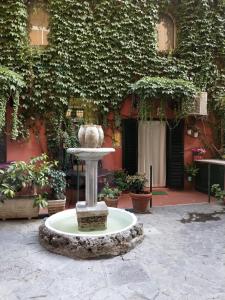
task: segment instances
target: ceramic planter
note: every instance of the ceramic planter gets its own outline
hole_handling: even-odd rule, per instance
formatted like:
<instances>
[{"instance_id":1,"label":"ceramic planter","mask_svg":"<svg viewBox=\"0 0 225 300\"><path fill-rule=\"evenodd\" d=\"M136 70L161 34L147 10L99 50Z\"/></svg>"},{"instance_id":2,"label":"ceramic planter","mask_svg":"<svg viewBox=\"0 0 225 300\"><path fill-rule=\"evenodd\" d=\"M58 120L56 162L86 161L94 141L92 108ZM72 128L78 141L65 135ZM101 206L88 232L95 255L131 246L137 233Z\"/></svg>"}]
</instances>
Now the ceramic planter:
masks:
<instances>
[{"instance_id":1,"label":"ceramic planter","mask_svg":"<svg viewBox=\"0 0 225 300\"><path fill-rule=\"evenodd\" d=\"M140 194L130 193L130 196L132 200L134 212L140 213L144 213L148 211L149 205L150 200L152 196L153 195L149 193L145 194L147 193Z\"/></svg>"},{"instance_id":2,"label":"ceramic planter","mask_svg":"<svg viewBox=\"0 0 225 300\"><path fill-rule=\"evenodd\" d=\"M104 200L107 206L109 207L113 207L117 208L118 204L118 198L114 198L114 199L106 197L105 199L104 197Z\"/></svg>"},{"instance_id":3,"label":"ceramic planter","mask_svg":"<svg viewBox=\"0 0 225 300\"><path fill-rule=\"evenodd\" d=\"M194 138L197 138L199 134L197 131L195 133L194 131L194 135L193 133Z\"/></svg>"},{"instance_id":4,"label":"ceramic planter","mask_svg":"<svg viewBox=\"0 0 225 300\"><path fill-rule=\"evenodd\" d=\"M30 196L19 196L12 199L8 199L4 200L4 204L0 202L0 219L4 220L9 219L14 219L27 218L29 219L38 217L39 212L39 208L38 207L34 207L34 197Z\"/></svg>"},{"instance_id":5,"label":"ceramic planter","mask_svg":"<svg viewBox=\"0 0 225 300\"><path fill-rule=\"evenodd\" d=\"M51 215L52 215L58 212L65 210L66 198L62 199L56 200L48 200L48 214Z\"/></svg>"},{"instance_id":6,"label":"ceramic planter","mask_svg":"<svg viewBox=\"0 0 225 300\"><path fill-rule=\"evenodd\" d=\"M78 135L78 137L81 147L88 148L97 148L101 147L104 140L104 133L101 126L99 125L82 125L79 130Z\"/></svg>"},{"instance_id":7,"label":"ceramic planter","mask_svg":"<svg viewBox=\"0 0 225 300\"><path fill-rule=\"evenodd\" d=\"M187 135L192 135L192 129L188 129L187 131Z\"/></svg>"}]
</instances>

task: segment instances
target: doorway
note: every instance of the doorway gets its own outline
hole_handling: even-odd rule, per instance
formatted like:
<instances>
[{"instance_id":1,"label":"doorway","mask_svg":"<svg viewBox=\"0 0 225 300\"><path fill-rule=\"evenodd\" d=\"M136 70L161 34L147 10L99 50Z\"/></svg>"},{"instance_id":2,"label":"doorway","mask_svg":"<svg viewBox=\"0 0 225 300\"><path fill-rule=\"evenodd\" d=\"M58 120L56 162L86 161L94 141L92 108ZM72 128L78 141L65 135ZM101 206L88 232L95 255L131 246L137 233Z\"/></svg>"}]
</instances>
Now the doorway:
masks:
<instances>
[{"instance_id":1,"label":"doorway","mask_svg":"<svg viewBox=\"0 0 225 300\"><path fill-rule=\"evenodd\" d=\"M1 131L0 136L0 163L5 163L6 161L6 137L3 131L2 133Z\"/></svg>"},{"instance_id":2,"label":"doorway","mask_svg":"<svg viewBox=\"0 0 225 300\"><path fill-rule=\"evenodd\" d=\"M140 121L138 124L138 173L145 174L148 180L146 185L150 187L150 164L152 167L152 181L153 187L166 187L166 123L161 121Z\"/></svg>"},{"instance_id":3,"label":"doorway","mask_svg":"<svg viewBox=\"0 0 225 300\"><path fill-rule=\"evenodd\" d=\"M152 138L154 144L153 149L158 151L156 159L141 159L147 155L141 155L143 150L150 157L149 153L151 148L146 147L147 139L144 134L140 135L142 130L147 132L151 129L138 129L145 125L136 119L123 119L122 122L122 167L131 175L132 175L139 171L143 170L146 174L149 181L150 166L150 162L154 162L152 164L155 170L152 172L155 174L154 185L157 186L165 186L177 189L177 188L182 189L184 185L184 123L183 119L178 122L174 120L167 120L166 122L156 121L151 121L146 123L146 127L149 127L150 122L152 127L156 127L156 129L152 129L153 133L147 133L149 144ZM141 144L146 144L142 149ZM158 173L162 175L157 175ZM157 179L158 177L162 179Z\"/></svg>"}]
</instances>

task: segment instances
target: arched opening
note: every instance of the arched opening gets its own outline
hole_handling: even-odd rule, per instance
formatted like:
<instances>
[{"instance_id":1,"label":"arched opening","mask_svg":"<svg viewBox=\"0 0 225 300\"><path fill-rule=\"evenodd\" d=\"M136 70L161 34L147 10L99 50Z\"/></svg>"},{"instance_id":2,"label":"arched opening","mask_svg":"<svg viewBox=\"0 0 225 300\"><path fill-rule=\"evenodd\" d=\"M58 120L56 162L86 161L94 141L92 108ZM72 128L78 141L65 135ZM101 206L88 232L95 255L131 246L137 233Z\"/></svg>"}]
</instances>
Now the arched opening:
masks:
<instances>
[{"instance_id":1,"label":"arched opening","mask_svg":"<svg viewBox=\"0 0 225 300\"><path fill-rule=\"evenodd\" d=\"M36 46L44 46L48 44L48 39L47 39L49 31L48 29L49 19L47 12L42 8L40 7L33 7L31 11L30 10L29 18L30 30L29 34L30 40L30 44Z\"/></svg>"},{"instance_id":2,"label":"arched opening","mask_svg":"<svg viewBox=\"0 0 225 300\"><path fill-rule=\"evenodd\" d=\"M176 35L175 24L173 19L170 15L166 14L162 14L159 19L159 23L157 25L157 47L158 51L170 51L175 49L175 43Z\"/></svg>"}]
</instances>

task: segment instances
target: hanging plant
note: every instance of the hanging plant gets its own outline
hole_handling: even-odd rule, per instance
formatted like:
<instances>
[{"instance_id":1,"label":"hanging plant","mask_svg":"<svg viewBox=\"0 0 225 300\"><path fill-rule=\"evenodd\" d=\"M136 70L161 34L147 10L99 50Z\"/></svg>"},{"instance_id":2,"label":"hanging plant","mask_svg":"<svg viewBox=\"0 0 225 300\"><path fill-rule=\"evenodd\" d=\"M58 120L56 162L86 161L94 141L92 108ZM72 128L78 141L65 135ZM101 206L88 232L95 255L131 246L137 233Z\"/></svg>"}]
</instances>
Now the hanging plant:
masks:
<instances>
[{"instance_id":1,"label":"hanging plant","mask_svg":"<svg viewBox=\"0 0 225 300\"><path fill-rule=\"evenodd\" d=\"M18 135L18 130L17 126L18 122L19 97L19 93L25 85L25 83L22 78L19 74L13 71L12 71L5 67L0 67L0 93L1 97L0 108L0 131L2 131L5 125L5 118L8 100L11 99L13 100L13 108L12 129L12 139L16 139Z\"/></svg>"},{"instance_id":2,"label":"hanging plant","mask_svg":"<svg viewBox=\"0 0 225 300\"><path fill-rule=\"evenodd\" d=\"M144 77L132 85L131 86L130 92L136 95L140 98L139 113L140 118L146 120L149 116L148 110L149 108L148 102L152 104L156 100L160 101L159 113L161 117L165 114L165 108L166 110L165 102L168 100L179 101L180 103L179 107L181 108L180 116L184 116L194 109L194 105L195 97L199 89L191 82L186 80L178 79L172 79L164 77Z\"/></svg>"}]
</instances>

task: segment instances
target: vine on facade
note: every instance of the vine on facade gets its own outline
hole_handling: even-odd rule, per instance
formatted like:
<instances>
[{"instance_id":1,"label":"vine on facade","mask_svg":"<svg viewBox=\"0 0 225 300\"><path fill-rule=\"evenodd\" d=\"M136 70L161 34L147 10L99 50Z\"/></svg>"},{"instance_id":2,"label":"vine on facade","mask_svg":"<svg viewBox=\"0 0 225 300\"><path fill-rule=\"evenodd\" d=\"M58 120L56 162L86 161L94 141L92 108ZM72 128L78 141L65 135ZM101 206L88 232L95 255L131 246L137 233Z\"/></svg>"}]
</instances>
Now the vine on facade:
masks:
<instances>
[{"instance_id":1,"label":"vine on facade","mask_svg":"<svg viewBox=\"0 0 225 300\"><path fill-rule=\"evenodd\" d=\"M101 112L106 115L109 111L119 111L121 103L128 94L130 86L144 76L157 77L162 76L171 79L192 81L197 88L207 91L210 99L210 109L225 119L225 4L223 0L213 1L208 0L162 1L151 0L145 1L123 1L111 0L103 1L91 0L81 1L58 0L38 1L38 4L46 5L50 18L50 32L48 36L49 45L44 48L33 48L29 45L28 36L28 8L34 1L17 0L13 1L5 0L0 7L0 42L0 64L20 74L26 83L26 87L21 95L19 116L29 121L29 118L39 118L48 119L50 111L52 123L60 124L59 116L64 118L69 102L74 98L91 99L97 103ZM174 51L166 54L158 53L156 48L156 24L162 11L172 13L176 21L177 35L177 45ZM4 124L3 108L5 102L1 102L1 109L0 124ZM14 138L17 134L16 123L14 123ZM17 95L14 104L18 103ZM1 94L2 100L5 95Z\"/></svg>"}]
</instances>

